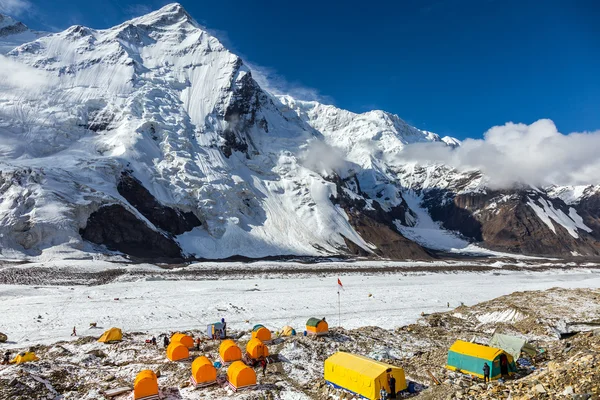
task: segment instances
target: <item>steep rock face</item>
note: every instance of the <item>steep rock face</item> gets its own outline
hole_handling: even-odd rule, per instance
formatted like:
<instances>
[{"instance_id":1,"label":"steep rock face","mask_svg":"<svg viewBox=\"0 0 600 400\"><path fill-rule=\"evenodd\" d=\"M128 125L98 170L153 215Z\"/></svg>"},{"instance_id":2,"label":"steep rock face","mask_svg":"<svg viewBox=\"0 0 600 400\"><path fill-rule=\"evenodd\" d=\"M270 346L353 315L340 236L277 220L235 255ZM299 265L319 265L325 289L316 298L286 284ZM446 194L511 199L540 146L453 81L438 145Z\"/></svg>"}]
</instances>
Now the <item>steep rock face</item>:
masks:
<instances>
[{"instance_id":1,"label":"steep rock face","mask_svg":"<svg viewBox=\"0 0 600 400\"><path fill-rule=\"evenodd\" d=\"M172 235L179 235L201 225L197 217L191 212L185 212L160 204L140 182L129 174L124 172L117 187L118 192L135 208L155 226L160 229Z\"/></svg>"},{"instance_id":2,"label":"steep rock face","mask_svg":"<svg viewBox=\"0 0 600 400\"><path fill-rule=\"evenodd\" d=\"M181 250L174 240L150 228L133 214L121 205L115 204L102 207L92 214L88 219L86 227L81 230L81 235L84 239L96 244L105 245L109 250L117 251L143 259L174 259L181 258Z\"/></svg>"}]
</instances>

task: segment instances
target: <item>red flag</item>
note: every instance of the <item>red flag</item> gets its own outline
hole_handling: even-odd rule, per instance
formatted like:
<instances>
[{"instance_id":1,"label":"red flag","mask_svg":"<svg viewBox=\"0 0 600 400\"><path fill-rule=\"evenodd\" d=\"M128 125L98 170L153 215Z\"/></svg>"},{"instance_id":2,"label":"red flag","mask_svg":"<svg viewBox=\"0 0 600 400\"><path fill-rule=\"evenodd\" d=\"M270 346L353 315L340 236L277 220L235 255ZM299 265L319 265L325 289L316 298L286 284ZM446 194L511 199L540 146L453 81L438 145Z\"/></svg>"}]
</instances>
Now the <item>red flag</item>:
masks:
<instances>
[{"instance_id":1,"label":"red flag","mask_svg":"<svg viewBox=\"0 0 600 400\"><path fill-rule=\"evenodd\" d=\"M343 289L343 285L340 279L338 277L338 289Z\"/></svg>"}]
</instances>

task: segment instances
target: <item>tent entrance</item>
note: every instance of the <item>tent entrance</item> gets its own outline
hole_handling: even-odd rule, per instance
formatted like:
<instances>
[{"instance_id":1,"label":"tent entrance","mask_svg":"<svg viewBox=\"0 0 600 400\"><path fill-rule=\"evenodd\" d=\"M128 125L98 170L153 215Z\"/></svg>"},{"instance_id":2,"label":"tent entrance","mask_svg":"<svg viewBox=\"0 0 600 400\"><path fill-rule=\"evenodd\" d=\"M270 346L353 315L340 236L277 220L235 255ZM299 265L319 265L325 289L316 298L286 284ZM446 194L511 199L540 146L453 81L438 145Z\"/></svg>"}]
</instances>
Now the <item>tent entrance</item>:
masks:
<instances>
[{"instance_id":1,"label":"tent entrance","mask_svg":"<svg viewBox=\"0 0 600 400\"><path fill-rule=\"evenodd\" d=\"M508 366L508 362L507 358L505 354L501 354L500 356L500 360L501 376L504 376L502 377L509 375Z\"/></svg>"}]
</instances>

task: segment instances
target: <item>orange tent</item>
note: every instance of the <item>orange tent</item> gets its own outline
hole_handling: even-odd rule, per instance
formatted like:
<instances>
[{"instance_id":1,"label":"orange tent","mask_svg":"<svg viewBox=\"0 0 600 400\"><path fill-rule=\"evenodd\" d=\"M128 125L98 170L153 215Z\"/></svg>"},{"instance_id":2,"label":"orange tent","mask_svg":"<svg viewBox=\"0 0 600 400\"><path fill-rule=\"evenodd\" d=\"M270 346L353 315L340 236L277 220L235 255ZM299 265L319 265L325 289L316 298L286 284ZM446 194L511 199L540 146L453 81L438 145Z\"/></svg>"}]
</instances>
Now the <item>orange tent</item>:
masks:
<instances>
[{"instance_id":1,"label":"orange tent","mask_svg":"<svg viewBox=\"0 0 600 400\"><path fill-rule=\"evenodd\" d=\"M262 340L260 341L266 342L271 340L271 331L265 327L261 325L258 325L254 327L252 334L252 339L256 338Z\"/></svg>"},{"instance_id":2,"label":"orange tent","mask_svg":"<svg viewBox=\"0 0 600 400\"><path fill-rule=\"evenodd\" d=\"M314 318L310 318L306 324L306 329L308 334L320 336L328 334L328 323L323 319Z\"/></svg>"},{"instance_id":3,"label":"orange tent","mask_svg":"<svg viewBox=\"0 0 600 400\"><path fill-rule=\"evenodd\" d=\"M204 356L200 356L194 360L192 364L192 368L191 381L194 387L202 387L211 385L216 383L217 373L216 369L208 358Z\"/></svg>"},{"instance_id":4,"label":"orange tent","mask_svg":"<svg viewBox=\"0 0 600 400\"><path fill-rule=\"evenodd\" d=\"M267 346L260 340L256 338L252 338L248 343L246 347L246 351L250 358L255 359L259 359L264 357L268 357L269 353Z\"/></svg>"},{"instance_id":5,"label":"orange tent","mask_svg":"<svg viewBox=\"0 0 600 400\"><path fill-rule=\"evenodd\" d=\"M233 340L226 340L221 343L219 350L219 354L220 358L223 363L229 363L235 361L242 360L242 353L240 348L236 344Z\"/></svg>"},{"instance_id":6,"label":"orange tent","mask_svg":"<svg viewBox=\"0 0 600 400\"><path fill-rule=\"evenodd\" d=\"M257 381L256 374L254 370L246 365L241 361L234 361L229 367L227 371L228 383L234 391L256 385Z\"/></svg>"},{"instance_id":7,"label":"orange tent","mask_svg":"<svg viewBox=\"0 0 600 400\"><path fill-rule=\"evenodd\" d=\"M179 342L188 348L190 348L194 347L194 341L192 337L181 333L177 333L171 336L171 342Z\"/></svg>"},{"instance_id":8,"label":"orange tent","mask_svg":"<svg viewBox=\"0 0 600 400\"><path fill-rule=\"evenodd\" d=\"M147 400L154 399L158 399L159 392L157 378L156 374L150 370L143 370L139 372L134 382L134 400L140 400L142 399Z\"/></svg>"},{"instance_id":9,"label":"orange tent","mask_svg":"<svg viewBox=\"0 0 600 400\"><path fill-rule=\"evenodd\" d=\"M189 351L187 347L180 342L175 341L171 342L167 348L167 358L172 361L176 361L189 358Z\"/></svg>"}]
</instances>

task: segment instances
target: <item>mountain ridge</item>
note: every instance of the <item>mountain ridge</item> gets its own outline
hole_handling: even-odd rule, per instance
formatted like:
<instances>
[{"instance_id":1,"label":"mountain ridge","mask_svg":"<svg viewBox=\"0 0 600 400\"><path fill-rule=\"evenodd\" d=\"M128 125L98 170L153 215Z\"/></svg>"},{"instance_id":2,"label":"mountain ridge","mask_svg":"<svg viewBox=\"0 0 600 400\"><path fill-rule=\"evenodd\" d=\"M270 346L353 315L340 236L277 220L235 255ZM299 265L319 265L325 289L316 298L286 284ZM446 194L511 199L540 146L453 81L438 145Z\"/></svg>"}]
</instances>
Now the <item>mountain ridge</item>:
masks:
<instances>
[{"instance_id":1,"label":"mountain ridge","mask_svg":"<svg viewBox=\"0 0 600 400\"><path fill-rule=\"evenodd\" d=\"M461 141L413 128L396 115L379 110L358 114L328 105L271 94L260 87L241 58L227 50L218 39L208 33L177 3L110 28L99 30L78 26L22 44L8 52L9 59L45 76L47 84L32 88L13 88L0 94L0 155L0 206L2 210L0 243L3 258L46 258L120 253L139 258L202 258L353 255L412 259L437 257L439 252L495 256L507 251L539 255L599 255L597 227L600 223L593 193L565 203L566 193L574 197L582 190L525 188L512 198L513 191L490 191L485 177L478 171L458 171L443 165L419 165L403 158L403 148L414 143L436 143L453 148ZM541 237L547 238L542 245L531 245ZM514 200L499 202L493 199L507 197Z\"/></svg>"}]
</instances>

